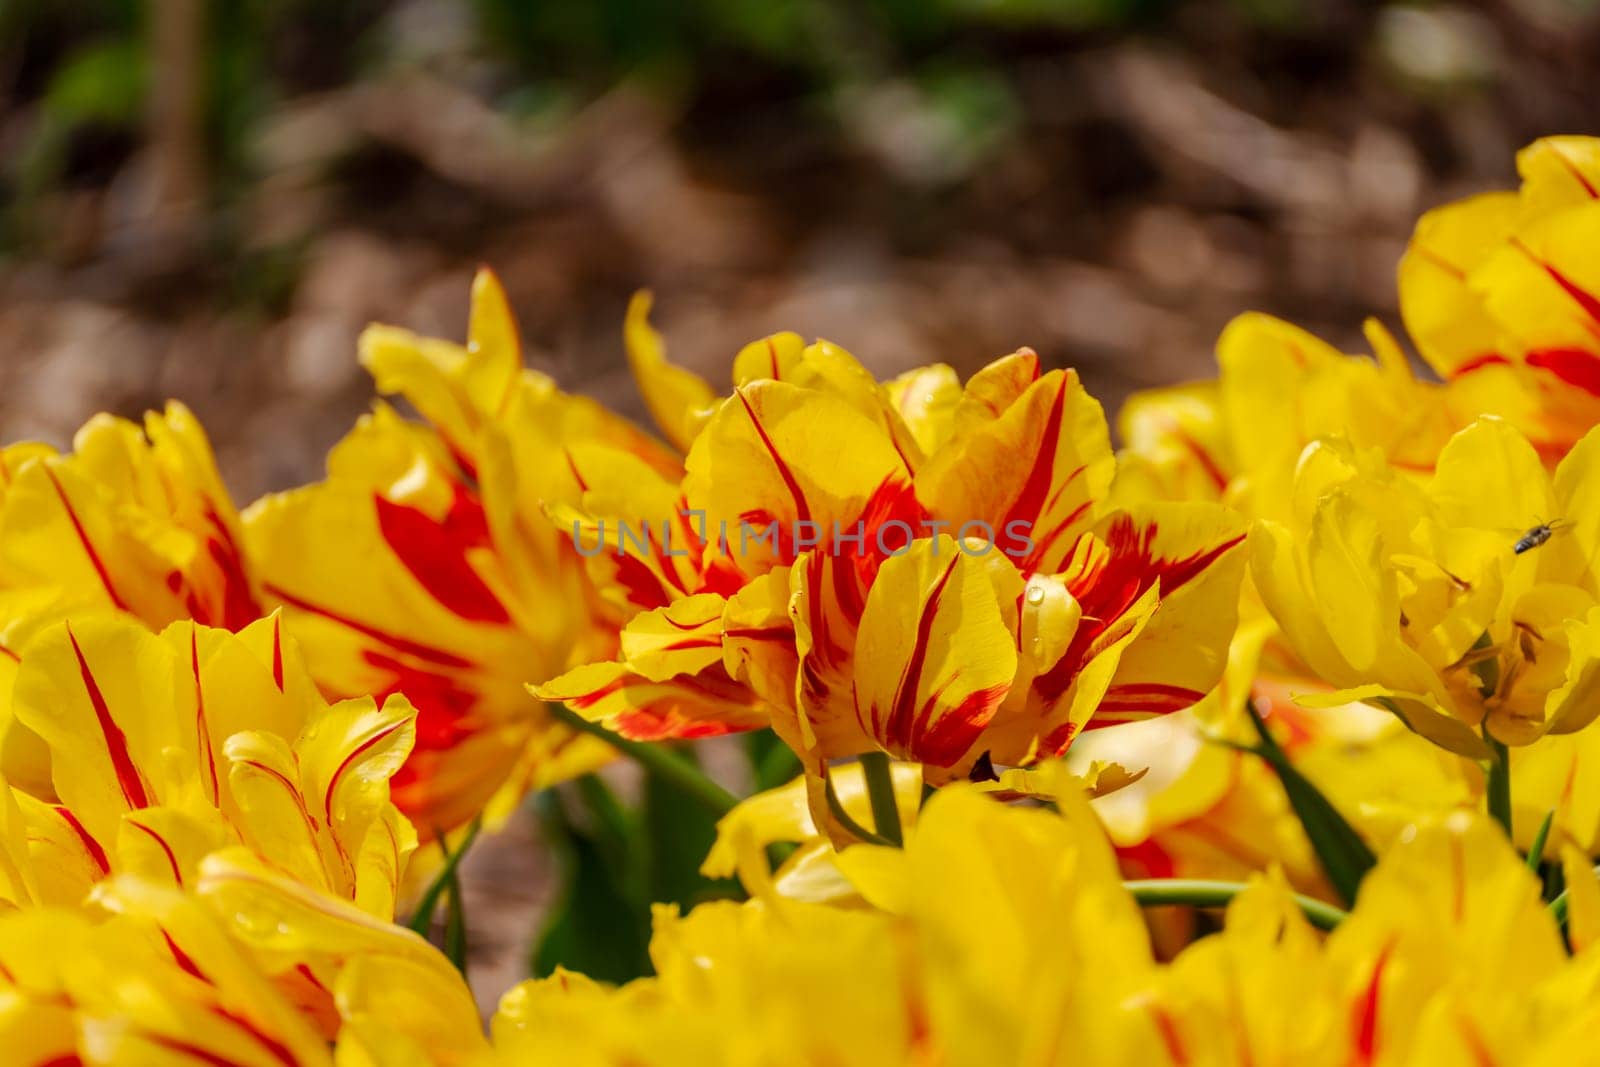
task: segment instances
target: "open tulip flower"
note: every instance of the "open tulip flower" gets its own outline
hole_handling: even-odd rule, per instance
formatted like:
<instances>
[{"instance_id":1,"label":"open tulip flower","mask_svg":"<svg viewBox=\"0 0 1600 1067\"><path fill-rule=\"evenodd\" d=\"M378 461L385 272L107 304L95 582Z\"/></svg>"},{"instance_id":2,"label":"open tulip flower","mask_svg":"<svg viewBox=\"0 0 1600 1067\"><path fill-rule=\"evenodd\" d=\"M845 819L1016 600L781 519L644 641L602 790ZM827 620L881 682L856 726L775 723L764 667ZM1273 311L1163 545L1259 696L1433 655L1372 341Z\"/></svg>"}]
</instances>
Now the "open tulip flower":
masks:
<instances>
[{"instance_id":1,"label":"open tulip flower","mask_svg":"<svg viewBox=\"0 0 1600 1067\"><path fill-rule=\"evenodd\" d=\"M1600 480L1594 471L1600 433L1590 433L1563 459L1552 480L1528 441L1501 419L1484 419L1456 435L1442 452L1433 479L1420 487L1398 478L1387 468L1333 441L1311 447L1301 462L1294 489L1298 507L1291 523L1262 522L1253 558L1255 584L1303 661L1338 692L1314 698L1319 703L1364 700L1386 706L1420 734L1464 755L1487 756L1490 744L1525 745L1544 735L1581 730L1600 710L1595 687L1600 679L1600 622L1593 546L1600 531Z\"/></svg>"},{"instance_id":2,"label":"open tulip flower","mask_svg":"<svg viewBox=\"0 0 1600 1067\"><path fill-rule=\"evenodd\" d=\"M217 471L208 440L195 417L175 401L162 414L148 413L142 425L106 415L94 417L77 432L72 453L59 454L44 445L16 444L0 453L0 642L13 653L20 652L29 633L72 612L96 609L125 611L157 629L182 618L237 631L262 616L259 584L243 552L239 517Z\"/></svg>"},{"instance_id":3,"label":"open tulip flower","mask_svg":"<svg viewBox=\"0 0 1600 1067\"><path fill-rule=\"evenodd\" d=\"M1103 414L1070 370L1045 372L1027 350L988 365L963 387L945 367L924 368L882 386L842 349L781 334L747 347L735 361L733 395L705 406L709 388L684 389L684 372L663 363L637 303L632 333L646 397L687 399L687 411L656 409L664 427L694 426L681 489L658 481L640 488L633 511L610 494L587 493L572 533L597 560L608 553L613 595L641 609L622 631L620 659L581 667L536 689L633 738L689 737L771 724L820 780L828 760L876 751L923 765L933 783L965 776L985 754L996 765L1023 765L1063 752L1082 729L1174 711L1198 700L1217 680L1234 620L1245 528L1238 517L1214 503L1151 504L1119 509L1106 502L1115 467ZM622 528L678 522L699 532L689 547L627 537ZM657 519L643 508L663 504L675 510Z\"/></svg>"},{"instance_id":4,"label":"open tulip flower","mask_svg":"<svg viewBox=\"0 0 1600 1067\"><path fill-rule=\"evenodd\" d=\"M410 423L381 403L331 453L325 482L262 499L247 514L248 537L272 601L284 607L320 686L334 696L404 693L418 709L417 747L394 781L395 798L425 836L463 826L499 796L503 812L530 787L551 784L591 768L608 757L605 748L551 721L523 687L615 648L617 620L595 601L572 543L544 518L543 508L576 499L586 485L566 450L599 452L644 469L675 476L681 465L671 452L589 400L562 394L546 376L524 369L517 334L498 281L486 271L476 279L467 347L374 326L362 337L362 357L383 392L402 395L427 421Z\"/></svg>"},{"instance_id":5,"label":"open tulip flower","mask_svg":"<svg viewBox=\"0 0 1600 1067\"><path fill-rule=\"evenodd\" d=\"M1557 458L1600 420L1600 257L1595 252L1600 231L1600 138L1565 136L1541 138L1518 154L1523 183L1519 191L1484 194L1436 209L1421 218L1399 269L1401 311L1423 358L1444 378L1496 409L1494 395L1503 399L1508 388L1519 397L1507 413L1546 457Z\"/></svg>"},{"instance_id":6,"label":"open tulip flower","mask_svg":"<svg viewBox=\"0 0 1600 1067\"><path fill-rule=\"evenodd\" d=\"M8 795L9 898L17 903L80 903L95 883L113 873L136 873L159 884L190 886L205 855L225 846L246 845L277 869L387 920L393 917L399 877L416 837L389 800L388 781L412 745L414 711L402 697L379 706L368 696L330 706L319 697L274 616L236 634L179 623L156 635L131 621L105 615L63 622L36 640L25 655L14 686L15 714L43 741L46 766L17 777L50 783L47 793L16 786Z\"/></svg>"},{"instance_id":7,"label":"open tulip flower","mask_svg":"<svg viewBox=\"0 0 1600 1067\"><path fill-rule=\"evenodd\" d=\"M141 425L105 414L94 417L77 432L72 453L60 454L46 445L26 443L0 449L0 764L10 776L38 754L38 741L10 712L9 693L20 656L37 633L73 613L123 613L157 629L183 618L238 631L262 616L259 581L243 551L239 516L221 481L205 433L188 409L173 401L162 414L149 413Z\"/></svg>"},{"instance_id":8,"label":"open tulip flower","mask_svg":"<svg viewBox=\"0 0 1600 1067\"><path fill-rule=\"evenodd\" d=\"M363 1013L356 1002L394 1003L404 986L431 989L435 1015L455 1019L450 1035L412 1034L424 1047L470 1045L476 1012L452 965L416 934L392 924L401 880L416 834L388 798L388 782L412 745L415 713L405 699L393 696L380 708L369 696L330 705L321 699L275 615L234 633L183 622L156 635L126 616L92 615L59 623L29 644L14 685L16 714L41 739L48 764L27 777L51 783L47 793L0 785L0 899L21 913L0 928L0 976L23 1002L61 1003L65 1038L102 1052L93 1062L140 1062L129 1048L167 1048L219 1062L257 1062L260 1051L293 1048L292 1035L309 1031L314 1052L280 1062L327 1063L325 1041ZM17 962L9 955L46 936L63 938L63 963ZM150 928L143 937L98 920L105 911L140 913ZM127 986L114 974L136 966L146 986ZM168 1006L162 1014L140 1015L151 1002Z\"/></svg>"}]
</instances>

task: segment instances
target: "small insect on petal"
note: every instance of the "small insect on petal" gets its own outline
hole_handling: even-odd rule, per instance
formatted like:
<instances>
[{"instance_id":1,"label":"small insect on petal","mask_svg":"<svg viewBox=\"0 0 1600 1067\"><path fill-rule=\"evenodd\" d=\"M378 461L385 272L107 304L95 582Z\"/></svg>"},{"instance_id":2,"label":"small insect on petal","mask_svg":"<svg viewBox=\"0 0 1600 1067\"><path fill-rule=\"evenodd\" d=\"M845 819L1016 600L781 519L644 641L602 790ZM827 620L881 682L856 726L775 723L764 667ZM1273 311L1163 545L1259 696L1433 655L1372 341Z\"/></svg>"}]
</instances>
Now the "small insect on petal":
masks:
<instances>
[{"instance_id":1,"label":"small insect on petal","mask_svg":"<svg viewBox=\"0 0 1600 1067\"><path fill-rule=\"evenodd\" d=\"M1519 555L1543 545L1551 538L1554 533L1566 525L1561 519L1549 523L1541 522L1527 530L1513 545L1513 553Z\"/></svg>"}]
</instances>

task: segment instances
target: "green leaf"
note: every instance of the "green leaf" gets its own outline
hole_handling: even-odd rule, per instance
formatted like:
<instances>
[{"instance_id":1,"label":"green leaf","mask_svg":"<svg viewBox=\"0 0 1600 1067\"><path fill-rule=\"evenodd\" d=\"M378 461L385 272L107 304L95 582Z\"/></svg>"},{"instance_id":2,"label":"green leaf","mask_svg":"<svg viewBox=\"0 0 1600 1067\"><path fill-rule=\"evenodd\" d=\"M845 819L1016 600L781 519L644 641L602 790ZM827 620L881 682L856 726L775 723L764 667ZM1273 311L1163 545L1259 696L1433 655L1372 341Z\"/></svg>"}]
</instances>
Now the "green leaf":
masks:
<instances>
[{"instance_id":1,"label":"green leaf","mask_svg":"<svg viewBox=\"0 0 1600 1067\"><path fill-rule=\"evenodd\" d=\"M1492 737L1485 726L1482 734L1491 751L1491 758L1485 763L1485 797L1488 813L1502 828L1508 840L1513 837L1512 819L1510 755L1507 746Z\"/></svg>"},{"instance_id":2,"label":"green leaf","mask_svg":"<svg viewBox=\"0 0 1600 1067\"><path fill-rule=\"evenodd\" d=\"M647 776L643 793L642 836L648 856L648 899L657 902L677 903L686 909L705 900L741 896L737 883L730 880L709 880L700 875L699 867L715 839L716 816L688 790L675 780L652 774ZM697 767L698 763L690 749L683 747L679 753L683 759Z\"/></svg>"},{"instance_id":3,"label":"green leaf","mask_svg":"<svg viewBox=\"0 0 1600 1067\"><path fill-rule=\"evenodd\" d=\"M1239 895L1249 888L1248 883L1189 879L1124 880L1123 885L1140 905L1146 907L1180 906L1225 908ZM1308 920L1319 929L1332 930L1349 917L1347 913L1323 902L1295 893L1293 898Z\"/></svg>"},{"instance_id":4,"label":"green leaf","mask_svg":"<svg viewBox=\"0 0 1600 1067\"><path fill-rule=\"evenodd\" d=\"M453 870L449 884L449 902L443 949L445 954L462 976L466 976L467 941L465 908L462 896L459 872Z\"/></svg>"},{"instance_id":5,"label":"green leaf","mask_svg":"<svg viewBox=\"0 0 1600 1067\"><path fill-rule=\"evenodd\" d=\"M619 891L633 900L641 907L648 908L649 899L639 862L639 855L643 845L639 821L617 798L610 788L597 774L587 774L576 780L575 787L588 817L588 832Z\"/></svg>"},{"instance_id":6,"label":"green leaf","mask_svg":"<svg viewBox=\"0 0 1600 1067\"><path fill-rule=\"evenodd\" d=\"M1376 861L1374 853L1352 826L1312 782L1293 766L1288 756L1273 738L1252 702L1246 701L1246 709L1260 737L1260 745L1253 749L1275 772L1283 786L1291 807L1301 824L1332 886L1347 907L1354 902L1359 884Z\"/></svg>"},{"instance_id":7,"label":"green leaf","mask_svg":"<svg viewBox=\"0 0 1600 1067\"><path fill-rule=\"evenodd\" d=\"M801 771L801 764L794 751L769 728L746 734L744 742L752 770L755 791L760 792L779 787L794 779Z\"/></svg>"},{"instance_id":8,"label":"green leaf","mask_svg":"<svg viewBox=\"0 0 1600 1067\"><path fill-rule=\"evenodd\" d=\"M137 38L90 44L70 56L54 73L41 103L51 120L72 126L92 122L131 127L137 123L143 112L147 75L147 52Z\"/></svg>"},{"instance_id":9,"label":"green leaf","mask_svg":"<svg viewBox=\"0 0 1600 1067\"><path fill-rule=\"evenodd\" d=\"M1552 825L1556 809L1552 808L1543 819L1537 829L1526 859L1529 870L1538 875L1543 858L1546 844Z\"/></svg>"},{"instance_id":10,"label":"green leaf","mask_svg":"<svg viewBox=\"0 0 1600 1067\"><path fill-rule=\"evenodd\" d=\"M648 953L648 911L614 871L614 857L610 857L602 835L581 829L568 816L559 796L553 790L540 796L544 834L562 870L563 888L531 957L531 971L537 978L550 975L558 965L577 970L604 981L623 982L652 973Z\"/></svg>"}]
</instances>

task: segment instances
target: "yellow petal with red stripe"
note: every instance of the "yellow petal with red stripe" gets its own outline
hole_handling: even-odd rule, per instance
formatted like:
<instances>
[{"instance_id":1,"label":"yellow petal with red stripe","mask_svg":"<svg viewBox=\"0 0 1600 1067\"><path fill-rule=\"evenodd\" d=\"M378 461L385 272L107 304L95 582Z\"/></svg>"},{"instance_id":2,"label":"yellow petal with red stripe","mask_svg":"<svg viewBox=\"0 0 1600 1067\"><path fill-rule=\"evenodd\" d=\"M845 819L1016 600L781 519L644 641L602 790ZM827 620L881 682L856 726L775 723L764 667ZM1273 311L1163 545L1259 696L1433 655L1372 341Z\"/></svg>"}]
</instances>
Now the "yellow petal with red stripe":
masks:
<instances>
[{"instance_id":1,"label":"yellow petal with red stripe","mask_svg":"<svg viewBox=\"0 0 1600 1067\"><path fill-rule=\"evenodd\" d=\"M180 803L203 789L193 680L166 643L131 620L109 616L89 616L56 626L30 648L17 677L14 696L17 717L49 745L56 793L101 847L115 841L123 813L162 803Z\"/></svg>"},{"instance_id":2,"label":"yellow petal with red stripe","mask_svg":"<svg viewBox=\"0 0 1600 1067\"><path fill-rule=\"evenodd\" d=\"M726 601L715 593L703 593L677 600L667 607L638 615L624 628L620 636L621 657L631 670L649 681L663 681L681 675L696 675L723 660L722 623Z\"/></svg>"},{"instance_id":3,"label":"yellow petal with red stripe","mask_svg":"<svg viewBox=\"0 0 1600 1067\"><path fill-rule=\"evenodd\" d=\"M776 523L776 546L757 537L740 545L739 568L756 575L774 565L792 563L806 546L830 543L832 538L855 531L856 524L886 502L891 506L907 493L908 471L888 434L843 399L782 382L762 380L741 388L719 409L689 454L684 489L689 506L703 510L712 531L726 522L730 540L740 536L742 523L759 532ZM839 455L849 455L850 462L841 465Z\"/></svg>"},{"instance_id":4,"label":"yellow petal with red stripe","mask_svg":"<svg viewBox=\"0 0 1600 1067\"><path fill-rule=\"evenodd\" d=\"M1589 136L1543 136L1517 153L1517 168L1522 178L1521 205L1524 216L1531 217L1600 198L1600 140Z\"/></svg>"},{"instance_id":5,"label":"yellow petal with red stripe","mask_svg":"<svg viewBox=\"0 0 1600 1067\"><path fill-rule=\"evenodd\" d=\"M999 418L1015 404L1040 378L1041 368L1039 357L1031 349L1023 348L1014 353L989 363L972 375L965 385L952 413L950 433L944 444L957 448L972 433Z\"/></svg>"},{"instance_id":6,"label":"yellow petal with red stripe","mask_svg":"<svg viewBox=\"0 0 1600 1067\"><path fill-rule=\"evenodd\" d=\"M768 714L753 701L749 693L731 682L719 665L700 676L677 677L654 682L631 671L625 663L603 662L579 667L542 685L528 688L542 699L563 702L585 718L603 724L627 738L646 741L717 736L726 733L759 728L768 724Z\"/></svg>"},{"instance_id":7,"label":"yellow petal with red stripe","mask_svg":"<svg viewBox=\"0 0 1600 1067\"><path fill-rule=\"evenodd\" d=\"M475 470L478 461L479 439L489 420L504 410L524 373L519 342L501 286L492 273L484 269L474 279L468 346L420 336L396 327L377 325L366 328L359 342L359 359L372 375L380 393L402 395L437 429L457 459Z\"/></svg>"},{"instance_id":8,"label":"yellow petal with red stripe","mask_svg":"<svg viewBox=\"0 0 1600 1067\"><path fill-rule=\"evenodd\" d=\"M1571 386L1593 393L1600 389L1595 368L1600 359L1600 265L1592 254L1593 242L1600 233L1600 203L1591 201L1523 227L1501 247L1473 274L1471 282L1489 310L1518 345L1528 366L1548 371Z\"/></svg>"},{"instance_id":9,"label":"yellow petal with red stripe","mask_svg":"<svg viewBox=\"0 0 1600 1067\"><path fill-rule=\"evenodd\" d=\"M385 1019L391 1028L427 1050L437 1063L462 1063L485 1048L470 992L446 958L418 935L276 873L243 849L215 853L203 863L198 894L230 922L230 931L264 959L289 964L309 961L312 971L332 977L328 986L341 1013L359 1020ZM419 1009L419 998L430 1003L427 1011Z\"/></svg>"},{"instance_id":10,"label":"yellow petal with red stripe","mask_svg":"<svg viewBox=\"0 0 1600 1067\"><path fill-rule=\"evenodd\" d=\"M799 662L795 641L795 625L789 614L793 580L791 568L779 567L747 583L727 600L722 621L722 644L724 668L732 679L748 687L767 704L782 707L793 707Z\"/></svg>"},{"instance_id":11,"label":"yellow petal with red stripe","mask_svg":"<svg viewBox=\"0 0 1600 1067\"><path fill-rule=\"evenodd\" d=\"M941 767L953 766L963 758L986 727L1010 688L1018 664L1014 640L1002 620L998 591L984 562L969 554L950 537L916 541L907 552L884 561L867 597L854 650L854 692L857 721L864 736L893 755Z\"/></svg>"},{"instance_id":12,"label":"yellow petal with red stripe","mask_svg":"<svg viewBox=\"0 0 1600 1067\"><path fill-rule=\"evenodd\" d=\"M1470 282L1475 271L1511 233L1519 209L1516 195L1508 193L1488 193L1453 203L1426 213L1418 222L1398 270L1399 296L1404 323L1424 359L1441 375L1452 375L1507 355L1500 350L1500 331Z\"/></svg>"},{"instance_id":13,"label":"yellow petal with red stripe","mask_svg":"<svg viewBox=\"0 0 1600 1067\"><path fill-rule=\"evenodd\" d=\"M1328 939L1325 959L1347 1022L1346 1046L1360 1062L1405 1062L1409 1056L1430 1059L1440 1047L1469 1054L1472 1047L1507 1049L1524 1038L1521 1014L1503 1011L1505 989L1533 990L1560 971L1567 959L1556 925L1541 899L1538 881L1496 826L1467 810L1423 822L1401 837L1364 879L1355 911ZM1453 1054L1450 1062L1468 1062Z\"/></svg>"},{"instance_id":14,"label":"yellow petal with red stripe","mask_svg":"<svg viewBox=\"0 0 1600 1067\"><path fill-rule=\"evenodd\" d=\"M972 426L964 437L950 444L917 474L917 497L932 515L949 522L951 531L958 537L987 536L1025 572L1054 573L1066 557L1074 537L1098 518L1096 508L1110 487L1115 465L1103 411L1071 371L1052 371L1036 381L994 418Z\"/></svg>"},{"instance_id":15,"label":"yellow petal with red stripe","mask_svg":"<svg viewBox=\"0 0 1600 1067\"><path fill-rule=\"evenodd\" d=\"M292 745L279 736L258 731L234 734L226 744L230 786L242 813L240 830L245 842L306 883L358 904L385 919L393 914L399 874L416 839L407 825L386 815L389 805L389 780L405 760L413 741L415 712L403 698L393 696L379 709L370 698L340 702L313 719Z\"/></svg>"},{"instance_id":16,"label":"yellow petal with red stripe","mask_svg":"<svg viewBox=\"0 0 1600 1067\"><path fill-rule=\"evenodd\" d=\"M132 878L118 878L99 887L95 900L118 918L96 929L82 966L73 977L85 1020L85 1047L112 1063L153 1063L181 1062L259 1064L274 1067L325 1065L331 1062L326 1040L309 1018L287 999L270 974L235 940L213 914L192 896Z\"/></svg>"},{"instance_id":17,"label":"yellow petal with red stripe","mask_svg":"<svg viewBox=\"0 0 1600 1067\"><path fill-rule=\"evenodd\" d=\"M1136 577L1122 579L1129 582L1154 580L1161 601L1136 640L1123 652L1116 671L1095 716L1095 724L1110 724L1127 718L1165 714L1193 705L1221 679L1238 616L1239 590L1248 561L1245 521L1237 513L1208 503L1140 505L1128 512L1132 525L1144 534L1127 547L1137 560L1125 563ZM1101 604L1115 601L1115 594L1102 600L1098 587L1116 582L1114 574L1099 577L1094 592L1080 593L1080 603L1087 614L1099 614ZM1113 569L1119 563L1113 542Z\"/></svg>"},{"instance_id":18,"label":"yellow petal with red stripe","mask_svg":"<svg viewBox=\"0 0 1600 1067\"><path fill-rule=\"evenodd\" d=\"M233 842L225 824L219 819L208 819L172 808L152 807L125 814L115 844L115 869L120 873L136 876L157 885L186 888L203 858L211 852Z\"/></svg>"},{"instance_id":19,"label":"yellow petal with red stripe","mask_svg":"<svg viewBox=\"0 0 1600 1067\"><path fill-rule=\"evenodd\" d=\"M1232 429L1222 418L1220 387L1213 381L1136 392L1125 401L1116 419L1124 450L1119 456L1115 489L1119 501L1220 499L1237 471L1233 454Z\"/></svg>"}]
</instances>

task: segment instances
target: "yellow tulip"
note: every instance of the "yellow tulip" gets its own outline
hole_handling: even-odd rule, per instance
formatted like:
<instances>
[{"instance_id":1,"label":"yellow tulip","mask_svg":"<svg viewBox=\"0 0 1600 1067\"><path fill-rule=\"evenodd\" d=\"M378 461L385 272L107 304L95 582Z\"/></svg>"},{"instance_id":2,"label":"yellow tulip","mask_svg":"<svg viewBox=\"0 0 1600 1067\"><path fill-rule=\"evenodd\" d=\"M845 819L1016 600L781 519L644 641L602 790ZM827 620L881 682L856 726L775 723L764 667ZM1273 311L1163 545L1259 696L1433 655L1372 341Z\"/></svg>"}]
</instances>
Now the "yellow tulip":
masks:
<instances>
[{"instance_id":1,"label":"yellow tulip","mask_svg":"<svg viewBox=\"0 0 1600 1067\"><path fill-rule=\"evenodd\" d=\"M854 892L822 904L764 892L751 902L704 904L686 915L660 908L651 950L658 976L610 989L565 972L509 992L493 1025L497 1063L531 1055L601 1067L625 1064L867 1063L976 1065L985 1063L1302 1064L1556 1063L1584 1058L1600 980L1600 886L1581 853L1567 852L1573 957L1569 959L1535 878L1494 825L1469 811L1419 820L1400 834L1366 879L1352 912L1326 937L1312 928L1279 872L1258 875L1229 905L1221 931L1185 947L1169 965L1153 960L1145 926L1091 810L1056 768L1059 812L1006 806L966 784L940 791L921 813L904 850L865 845L844 848L834 862Z\"/></svg>"},{"instance_id":2,"label":"yellow tulip","mask_svg":"<svg viewBox=\"0 0 1600 1067\"><path fill-rule=\"evenodd\" d=\"M244 552L238 515L219 477L207 438L195 417L182 405L172 401L162 414L148 413L142 425L107 415L95 416L75 435L73 453L60 456L42 445L14 445L0 453L0 612L6 625L5 647L19 653L28 633L71 612L97 609L125 611L157 629L182 618L237 631L261 616L259 580Z\"/></svg>"},{"instance_id":3,"label":"yellow tulip","mask_svg":"<svg viewBox=\"0 0 1600 1067\"><path fill-rule=\"evenodd\" d=\"M924 766L933 783L965 776L984 753L1001 765L1022 765L1061 753L1083 729L1170 712L1196 702L1216 681L1232 624L1243 555L1243 523L1216 504L1109 503L1114 464L1103 413L1070 370L1042 373L1037 356L1025 350L994 362L962 386L947 368L926 368L881 386L843 349L782 334L747 346L734 361L734 393L718 402L669 365L636 302L628 329L643 388L671 436L693 431L681 487L640 478L632 495L592 492L568 512L592 549L608 529L649 520L648 507L671 508L688 532L674 553L666 537L604 545L610 599L639 611L623 628L617 660L586 665L534 689L636 740L701 736L770 724L804 758L816 813L827 821L821 785L828 760L877 750Z\"/></svg>"},{"instance_id":4,"label":"yellow tulip","mask_svg":"<svg viewBox=\"0 0 1600 1067\"><path fill-rule=\"evenodd\" d=\"M837 860L860 894L841 907L768 895L744 904L712 902L680 916L675 908L657 908L651 953L658 975L612 991L567 973L520 986L504 998L492 1029L501 1063L536 1054L580 1064L928 1064L1130 1062L1160 1046L1159 1032L1146 1013L1123 1002L1141 990L1153 970L1138 911L1117 883L1114 862L1081 797L1062 793L1069 816L1006 807L964 785L932 798L905 851L859 846L842 851Z\"/></svg>"},{"instance_id":5,"label":"yellow tulip","mask_svg":"<svg viewBox=\"0 0 1600 1067\"><path fill-rule=\"evenodd\" d=\"M225 845L242 845L308 886L350 902L386 921L393 916L399 881L416 836L388 798L388 781L410 748L415 713L401 697L379 707L369 697L329 705L318 695L275 615L235 633L178 622L157 636L128 618L88 616L58 625L37 638L24 656L15 685L16 714L46 745L51 792L43 796L9 788L0 847L12 857L11 898L19 903L78 904L92 884L111 874L130 873L159 884L192 887L203 857Z\"/></svg>"},{"instance_id":6,"label":"yellow tulip","mask_svg":"<svg viewBox=\"0 0 1600 1067\"><path fill-rule=\"evenodd\" d=\"M85 1063L162 1063L160 1048L209 1062L328 1063L325 1040L337 1038L398 1066L395 1049L417 1050L427 1063L466 1063L484 1048L473 1001L451 964L417 935L393 924L397 892L416 834L389 800L388 782L410 750L415 713L402 697L324 702L275 614L235 634L182 621L155 635L126 616L90 614L56 625L29 643L15 681L17 715L47 746L50 796L0 786L0 896L20 911L14 927L23 938L33 915L71 932L105 910L156 923L155 933L117 949L127 924L114 921L70 934L82 941L82 966L48 979L68 986L70 1028ZM313 1033L305 1053L263 1038L286 1029ZM0 929L0 965L6 961L7 934Z\"/></svg>"},{"instance_id":7,"label":"yellow tulip","mask_svg":"<svg viewBox=\"0 0 1600 1067\"><path fill-rule=\"evenodd\" d=\"M108 884L101 899L114 914L108 921L94 922L83 913L46 908L0 916L0 1039L8 1062L24 1067L51 1067L65 1064L122 1065L169 1063L222 1063L271 1067L331 1067L333 1060L323 1036L200 903L176 891L121 881Z\"/></svg>"},{"instance_id":8,"label":"yellow tulip","mask_svg":"<svg viewBox=\"0 0 1600 1067\"><path fill-rule=\"evenodd\" d=\"M1600 260L1593 237L1600 232L1600 139L1565 136L1542 138L1519 153L1520 191L1479 195L1432 211L1420 219L1399 270L1401 310L1423 357L1460 392L1514 420L1542 454L1553 462L1600 420ZM1509 391L1521 398L1510 411L1493 405Z\"/></svg>"},{"instance_id":9,"label":"yellow tulip","mask_svg":"<svg viewBox=\"0 0 1600 1067\"><path fill-rule=\"evenodd\" d=\"M99 612L126 613L157 629L183 619L239 631L262 615L259 577L244 550L239 517L219 475L205 433L187 407L171 401L163 413L148 413L141 424L103 414L92 419L75 434L73 452L63 455L42 444L18 444L0 450L0 766L14 782L48 789L47 779L27 779L28 767L44 767L39 739L13 716L9 697L18 659L36 634L69 615Z\"/></svg>"},{"instance_id":10,"label":"yellow tulip","mask_svg":"<svg viewBox=\"0 0 1600 1067\"><path fill-rule=\"evenodd\" d=\"M1259 523L1252 563L1255 582L1289 642L1308 667L1337 691L1307 699L1318 706L1359 700L1383 705L1424 736L1463 755L1487 755L1484 736L1511 746L1581 729L1600 708L1593 691L1600 678L1600 611L1596 611L1596 575L1588 550L1600 529L1600 480L1593 471L1600 435L1591 434L1577 444L1549 478L1532 446L1506 422L1486 418L1454 436L1441 454L1434 477L1423 487L1399 480L1388 469L1334 441L1313 445L1304 455L1294 484L1296 512L1291 521ZM1535 544L1523 532L1555 521L1572 526L1571 537L1554 532Z\"/></svg>"},{"instance_id":11,"label":"yellow tulip","mask_svg":"<svg viewBox=\"0 0 1600 1067\"><path fill-rule=\"evenodd\" d=\"M570 537L545 517L545 509L576 502L595 476L589 466L611 459L674 479L682 469L676 456L594 402L561 393L548 377L523 368L517 331L498 281L485 270L475 282L466 347L377 325L362 335L361 356L383 394L399 394L425 418L422 424L407 422L382 403L331 451L326 481L262 499L247 512L247 533L273 602L283 606L321 688L339 696L405 694L418 709L417 745L394 781L395 800L426 836L458 828L488 807L501 817L526 791L591 769L609 756L603 747L551 721L523 687L615 650L617 616L597 598Z\"/></svg>"}]
</instances>

